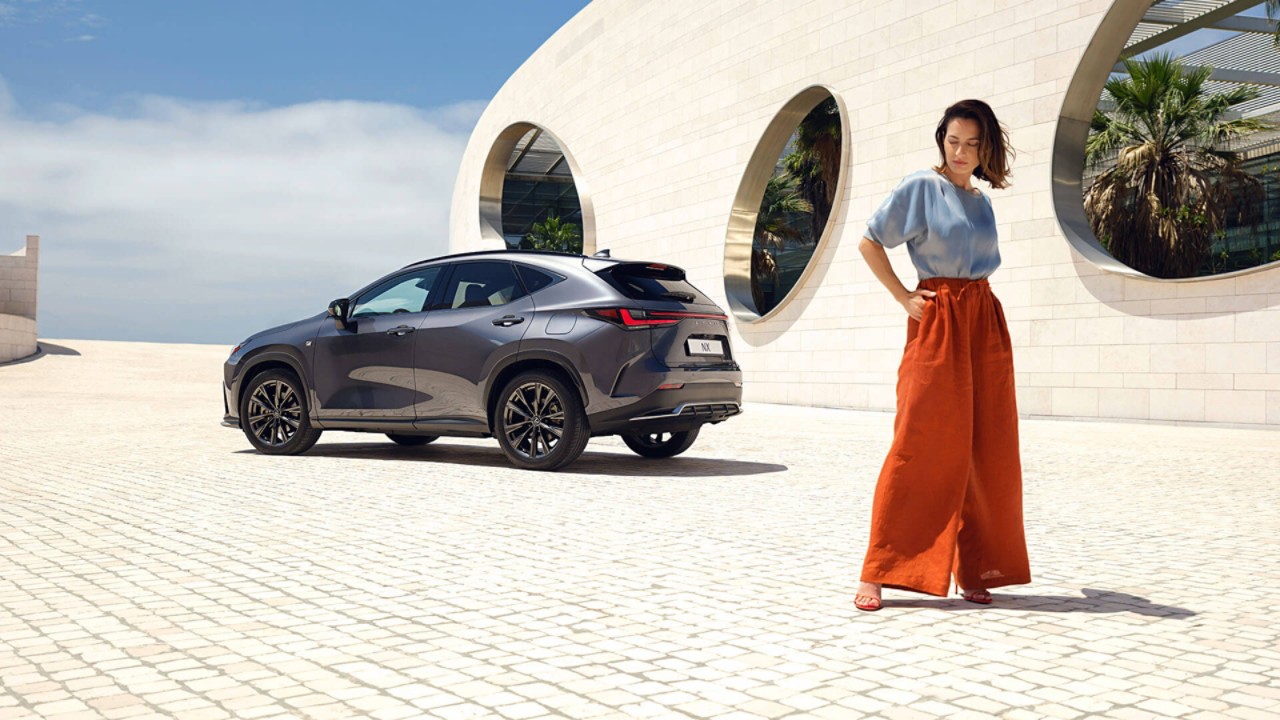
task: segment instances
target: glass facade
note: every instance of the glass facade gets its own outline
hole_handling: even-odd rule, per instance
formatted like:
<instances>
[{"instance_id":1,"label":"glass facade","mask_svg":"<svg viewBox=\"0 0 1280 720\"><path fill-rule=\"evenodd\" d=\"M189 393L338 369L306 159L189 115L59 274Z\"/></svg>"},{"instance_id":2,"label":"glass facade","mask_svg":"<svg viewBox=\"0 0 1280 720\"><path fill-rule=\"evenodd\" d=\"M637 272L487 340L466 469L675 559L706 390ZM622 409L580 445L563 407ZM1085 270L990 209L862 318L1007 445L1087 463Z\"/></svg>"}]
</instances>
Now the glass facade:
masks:
<instances>
[{"instance_id":1,"label":"glass facade","mask_svg":"<svg viewBox=\"0 0 1280 720\"><path fill-rule=\"evenodd\" d=\"M1247 203L1242 218L1230 218L1223 232L1213 245L1210 262L1214 273L1229 272L1280 260L1280 150L1243 162L1243 169L1258 182L1257 194Z\"/></svg>"},{"instance_id":2,"label":"glass facade","mask_svg":"<svg viewBox=\"0 0 1280 720\"><path fill-rule=\"evenodd\" d=\"M776 163L772 177L767 182L757 218L751 249L751 296L757 313L763 316L779 305L798 283L813 256L831 213L841 165L841 119L835 99L828 96L807 114L793 132Z\"/></svg>"},{"instance_id":3,"label":"glass facade","mask_svg":"<svg viewBox=\"0 0 1280 720\"><path fill-rule=\"evenodd\" d=\"M573 177L563 152L555 140L538 128L534 128L517 142L508 163L502 191L502 233L508 248L541 249L582 252L582 210Z\"/></svg>"},{"instance_id":4,"label":"glass facade","mask_svg":"<svg viewBox=\"0 0 1280 720\"><path fill-rule=\"evenodd\" d=\"M1086 167L1082 183L1085 214L1096 240L1113 258L1133 269L1157 278L1191 278L1242 270L1280 260L1280 52L1274 45L1275 24L1264 21L1266 5L1212 0L1161 0L1154 2L1128 40L1098 102L1086 145Z\"/></svg>"}]
</instances>

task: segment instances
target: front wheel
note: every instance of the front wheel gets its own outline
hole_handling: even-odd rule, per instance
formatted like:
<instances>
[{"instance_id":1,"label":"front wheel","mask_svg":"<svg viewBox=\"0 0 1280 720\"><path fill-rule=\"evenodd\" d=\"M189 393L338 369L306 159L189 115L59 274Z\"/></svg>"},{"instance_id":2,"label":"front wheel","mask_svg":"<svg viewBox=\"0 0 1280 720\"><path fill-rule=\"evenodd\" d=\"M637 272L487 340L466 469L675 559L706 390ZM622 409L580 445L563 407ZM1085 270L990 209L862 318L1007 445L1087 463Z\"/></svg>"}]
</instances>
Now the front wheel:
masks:
<instances>
[{"instance_id":1,"label":"front wheel","mask_svg":"<svg viewBox=\"0 0 1280 720\"><path fill-rule=\"evenodd\" d=\"M633 452L648 458L669 458L681 454L691 446L699 434L700 427L695 427L691 430L678 432L648 432L621 436L624 442Z\"/></svg>"},{"instance_id":2,"label":"front wheel","mask_svg":"<svg viewBox=\"0 0 1280 720\"><path fill-rule=\"evenodd\" d=\"M556 470L572 462L582 454L590 437L584 409L577 392L558 376L544 371L528 371L516 376L501 391L495 411L495 433L504 452L512 463L519 467L537 470Z\"/></svg>"},{"instance_id":3,"label":"front wheel","mask_svg":"<svg viewBox=\"0 0 1280 720\"><path fill-rule=\"evenodd\" d=\"M254 377L243 395L240 418L241 427L252 446L264 454L283 455L295 455L308 451L318 440L322 431L312 426L308 417L305 388L293 372L278 369L264 372Z\"/></svg>"}]
</instances>

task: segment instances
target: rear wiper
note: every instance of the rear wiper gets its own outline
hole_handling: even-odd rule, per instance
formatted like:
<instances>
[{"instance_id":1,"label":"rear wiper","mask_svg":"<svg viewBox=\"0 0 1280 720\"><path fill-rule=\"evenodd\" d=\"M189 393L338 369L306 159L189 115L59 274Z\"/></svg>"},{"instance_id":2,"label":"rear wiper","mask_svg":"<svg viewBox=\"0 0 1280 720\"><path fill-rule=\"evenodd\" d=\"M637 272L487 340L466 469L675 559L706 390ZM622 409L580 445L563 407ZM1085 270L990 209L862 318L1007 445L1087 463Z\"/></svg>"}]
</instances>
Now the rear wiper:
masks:
<instances>
[{"instance_id":1,"label":"rear wiper","mask_svg":"<svg viewBox=\"0 0 1280 720\"><path fill-rule=\"evenodd\" d=\"M695 296L691 293L678 291L662 292L661 297L668 299L673 299L691 303L695 300Z\"/></svg>"}]
</instances>

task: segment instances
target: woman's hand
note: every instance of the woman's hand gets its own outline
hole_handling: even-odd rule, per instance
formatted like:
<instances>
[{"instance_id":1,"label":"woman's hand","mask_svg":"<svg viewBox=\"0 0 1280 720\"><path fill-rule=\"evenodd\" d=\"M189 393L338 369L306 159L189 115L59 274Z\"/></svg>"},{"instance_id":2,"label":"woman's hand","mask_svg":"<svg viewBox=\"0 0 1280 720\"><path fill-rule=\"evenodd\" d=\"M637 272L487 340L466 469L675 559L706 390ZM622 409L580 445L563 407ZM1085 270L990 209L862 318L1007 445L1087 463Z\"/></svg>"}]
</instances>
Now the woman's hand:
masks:
<instances>
[{"instance_id":1,"label":"woman's hand","mask_svg":"<svg viewBox=\"0 0 1280 720\"><path fill-rule=\"evenodd\" d=\"M925 289L918 289L907 294L900 302L911 318L920 321L922 317L924 307L930 299L936 296L935 292Z\"/></svg>"},{"instance_id":2,"label":"woman's hand","mask_svg":"<svg viewBox=\"0 0 1280 720\"><path fill-rule=\"evenodd\" d=\"M912 318L918 321L921 319L925 305L937 293L924 289L908 292L893 270L884 248L880 244L864 236L859 245L859 249L876 278L893 294Z\"/></svg>"}]
</instances>

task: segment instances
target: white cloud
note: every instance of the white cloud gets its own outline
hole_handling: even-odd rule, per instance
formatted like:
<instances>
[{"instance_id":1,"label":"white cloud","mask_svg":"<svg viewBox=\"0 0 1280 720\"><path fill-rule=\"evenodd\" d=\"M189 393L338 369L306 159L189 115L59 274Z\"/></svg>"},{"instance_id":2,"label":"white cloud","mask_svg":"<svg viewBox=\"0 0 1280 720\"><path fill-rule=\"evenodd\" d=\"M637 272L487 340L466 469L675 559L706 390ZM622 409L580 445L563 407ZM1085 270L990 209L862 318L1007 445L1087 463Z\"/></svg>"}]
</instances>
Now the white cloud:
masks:
<instances>
[{"instance_id":1,"label":"white cloud","mask_svg":"<svg viewBox=\"0 0 1280 720\"><path fill-rule=\"evenodd\" d=\"M72 42L89 42L96 39L95 35L85 34L72 38L68 38L67 41Z\"/></svg>"},{"instance_id":2,"label":"white cloud","mask_svg":"<svg viewBox=\"0 0 1280 720\"><path fill-rule=\"evenodd\" d=\"M254 331L321 311L328 302L399 266L446 251L449 207L457 166L479 107L473 104L425 112L404 106L362 102L316 102L281 108L260 108L241 103L198 103L159 97L137 98L112 115L60 111L58 122L24 119L0 83L0 253L19 249L25 234L41 234L40 334L44 337L83 337L231 343Z\"/></svg>"},{"instance_id":3,"label":"white cloud","mask_svg":"<svg viewBox=\"0 0 1280 720\"><path fill-rule=\"evenodd\" d=\"M29 25L66 17L69 14L76 12L79 4L79 0L0 0L0 26L9 25ZM97 15L87 15L96 22L102 19Z\"/></svg>"}]
</instances>

